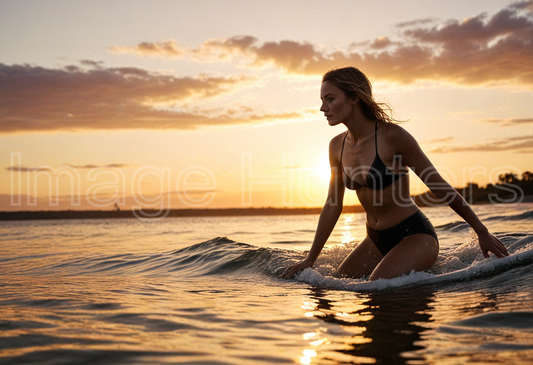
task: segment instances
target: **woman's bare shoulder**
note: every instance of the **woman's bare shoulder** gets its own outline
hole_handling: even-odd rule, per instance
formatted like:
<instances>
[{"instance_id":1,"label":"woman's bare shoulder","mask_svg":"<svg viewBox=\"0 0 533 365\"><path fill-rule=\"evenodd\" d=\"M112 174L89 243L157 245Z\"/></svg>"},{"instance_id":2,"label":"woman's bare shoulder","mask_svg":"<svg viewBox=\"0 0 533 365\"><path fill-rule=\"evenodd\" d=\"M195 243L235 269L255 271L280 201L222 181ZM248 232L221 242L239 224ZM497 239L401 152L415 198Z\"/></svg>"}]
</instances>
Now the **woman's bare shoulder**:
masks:
<instances>
[{"instance_id":1,"label":"woman's bare shoulder","mask_svg":"<svg viewBox=\"0 0 533 365\"><path fill-rule=\"evenodd\" d=\"M394 124L387 124L383 131L383 137L393 154L398 154L402 155L405 163L410 166L415 166L422 157L425 157L425 155L416 139L405 129L401 126Z\"/></svg>"},{"instance_id":2,"label":"woman's bare shoulder","mask_svg":"<svg viewBox=\"0 0 533 365\"><path fill-rule=\"evenodd\" d=\"M383 123L383 127L382 135L385 140L389 142L411 142L414 138L408 131L401 126L393 123Z\"/></svg>"},{"instance_id":3,"label":"woman's bare shoulder","mask_svg":"<svg viewBox=\"0 0 533 365\"><path fill-rule=\"evenodd\" d=\"M380 127L382 129L382 133L388 136L388 135L397 136L402 133L407 133L407 131L401 126L397 124L393 123L382 123Z\"/></svg>"}]
</instances>

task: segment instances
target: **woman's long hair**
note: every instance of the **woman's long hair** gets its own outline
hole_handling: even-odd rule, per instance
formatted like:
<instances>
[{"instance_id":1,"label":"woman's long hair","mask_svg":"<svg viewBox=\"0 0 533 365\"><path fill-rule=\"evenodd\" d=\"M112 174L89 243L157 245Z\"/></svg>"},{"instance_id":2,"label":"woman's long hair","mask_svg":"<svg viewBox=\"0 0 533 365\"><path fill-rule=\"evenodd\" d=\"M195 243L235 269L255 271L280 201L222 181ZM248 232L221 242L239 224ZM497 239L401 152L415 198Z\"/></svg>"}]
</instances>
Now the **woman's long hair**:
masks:
<instances>
[{"instance_id":1,"label":"woman's long hair","mask_svg":"<svg viewBox=\"0 0 533 365\"><path fill-rule=\"evenodd\" d=\"M348 98L360 97L361 103L361 109L365 117L371 120L376 120L391 123L396 123L400 122L392 117L392 109L387 103L377 103L374 99L372 93L372 87L370 82L366 75L358 69L354 67L346 67L329 70L323 77L322 82L328 81L343 91Z\"/></svg>"}]
</instances>

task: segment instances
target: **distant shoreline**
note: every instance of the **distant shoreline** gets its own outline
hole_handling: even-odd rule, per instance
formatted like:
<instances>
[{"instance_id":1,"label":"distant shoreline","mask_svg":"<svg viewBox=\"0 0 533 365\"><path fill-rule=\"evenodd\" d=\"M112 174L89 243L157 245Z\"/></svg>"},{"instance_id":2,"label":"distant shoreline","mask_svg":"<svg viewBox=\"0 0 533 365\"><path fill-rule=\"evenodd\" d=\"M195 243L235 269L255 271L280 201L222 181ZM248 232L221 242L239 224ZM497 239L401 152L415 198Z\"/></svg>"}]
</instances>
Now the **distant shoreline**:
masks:
<instances>
[{"instance_id":1,"label":"distant shoreline","mask_svg":"<svg viewBox=\"0 0 533 365\"><path fill-rule=\"evenodd\" d=\"M204 209L174 209L166 210L158 214L158 210L82 210L42 211L0 211L0 221L43 220L74 219L109 219L142 218L150 219L170 217L190 217L271 216L317 214L321 213L322 207L304 208L285 208L264 207L260 208L236 208ZM490 184L483 188L473 183L461 189L456 189L458 193L462 195L469 204L478 205L478 204L501 203L533 202L533 173L527 172L522 180L516 179L513 174L501 175L501 184ZM431 206L442 206L447 204L428 191L411 197L420 208ZM365 211L361 205L344 206L342 213L361 213ZM511 181L505 183L505 179Z\"/></svg>"},{"instance_id":2,"label":"distant shoreline","mask_svg":"<svg viewBox=\"0 0 533 365\"><path fill-rule=\"evenodd\" d=\"M320 214L322 207L308 208L269 208L240 208L206 209L171 209L163 212L158 216L158 210L144 210L142 215L140 211L124 210L105 211L99 210L92 210L40 211L30 211L0 212L0 221L42 220L75 219L122 219L144 217L148 219L160 217L195 217L248 216L266 216ZM345 206L342 213L359 213L364 211L361 206Z\"/></svg>"}]
</instances>

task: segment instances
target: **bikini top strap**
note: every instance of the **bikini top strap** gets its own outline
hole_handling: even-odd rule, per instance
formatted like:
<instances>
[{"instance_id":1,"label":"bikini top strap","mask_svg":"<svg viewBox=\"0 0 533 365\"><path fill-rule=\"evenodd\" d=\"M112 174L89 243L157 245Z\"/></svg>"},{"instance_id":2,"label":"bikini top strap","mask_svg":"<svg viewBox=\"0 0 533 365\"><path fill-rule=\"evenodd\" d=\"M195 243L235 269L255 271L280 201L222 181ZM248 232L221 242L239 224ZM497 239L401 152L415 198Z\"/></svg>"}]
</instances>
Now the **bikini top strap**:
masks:
<instances>
[{"instance_id":1,"label":"bikini top strap","mask_svg":"<svg viewBox=\"0 0 533 365\"><path fill-rule=\"evenodd\" d=\"M347 131L344 137L342 147L341 149L340 160L339 160L342 167L342 159L343 151L345 143L345 141L349 131Z\"/></svg>"}]
</instances>

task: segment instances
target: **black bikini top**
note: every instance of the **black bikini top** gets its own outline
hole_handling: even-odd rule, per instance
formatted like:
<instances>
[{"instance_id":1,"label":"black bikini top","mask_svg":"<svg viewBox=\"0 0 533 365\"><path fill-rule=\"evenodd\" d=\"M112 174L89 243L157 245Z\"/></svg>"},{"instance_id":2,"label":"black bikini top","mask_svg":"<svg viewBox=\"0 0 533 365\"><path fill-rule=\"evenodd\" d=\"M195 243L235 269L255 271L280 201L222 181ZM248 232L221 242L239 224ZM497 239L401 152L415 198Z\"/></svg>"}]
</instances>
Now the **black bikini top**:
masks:
<instances>
[{"instance_id":1,"label":"black bikini top","mask_svg":"<svg viewBox=\"0 0 533 365\"><path fill-rule=\"evenodd\" d=\"M361 185L350 178L346 173L342 164L342 156L346 137L349 132L347 131L344 137L340 158L340 163L344 176L344 183L347 188L351 190L356 190L363 186L375 190L381 190L393 184L397 180L407 174L407 171L400 174L395 174L387 168L379 156L377 146L377 132L378 126L376 120L375 135L375 144L376 156L367 174L366 178L365 185Z\"/></svg>"}]
</instances>

